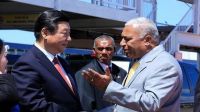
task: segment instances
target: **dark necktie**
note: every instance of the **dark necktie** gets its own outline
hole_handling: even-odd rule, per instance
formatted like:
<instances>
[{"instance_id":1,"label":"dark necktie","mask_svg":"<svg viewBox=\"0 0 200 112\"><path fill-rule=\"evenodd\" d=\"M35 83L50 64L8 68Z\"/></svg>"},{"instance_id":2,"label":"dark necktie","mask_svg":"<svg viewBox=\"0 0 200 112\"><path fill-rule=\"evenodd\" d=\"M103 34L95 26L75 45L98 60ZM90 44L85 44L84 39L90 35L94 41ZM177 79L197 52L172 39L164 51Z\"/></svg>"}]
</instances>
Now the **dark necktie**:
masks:
<instances>
[{"instance_id":1,"label":"dark necktie","mask_svg":"<svg viewBox=\"0 0 200 112\"><path fill-rule=\"evenodd\" d=\"M67 77L67 73L66 75L64 71L63 71L61 66L60 66L58 58L54 57L53 62L55 67L65 81L68 85L74 94L75 94L70 80L68 76Z\"/></svg>"},{"instance_id":2,"label":"dark necktie","mask_svg":"<svg viewBox=\"0 0 200 112\"><path fill-rule=\"evenodd\" d=\"M117 74L115 73L113 73L112 68L113 67L109 66L110 73L111 73L114 81L116 81L117 77Z\"/></svg>"},{"instance_id":3,"label":"dark necktie","mask_svg":"<svg viewBox=\"0 0 200 112\"><path fill-rule=\"evenodd\" d=\"M112 74L112 68L113 67L109 66L110 73Z\"/></svg>"}]
</instances>

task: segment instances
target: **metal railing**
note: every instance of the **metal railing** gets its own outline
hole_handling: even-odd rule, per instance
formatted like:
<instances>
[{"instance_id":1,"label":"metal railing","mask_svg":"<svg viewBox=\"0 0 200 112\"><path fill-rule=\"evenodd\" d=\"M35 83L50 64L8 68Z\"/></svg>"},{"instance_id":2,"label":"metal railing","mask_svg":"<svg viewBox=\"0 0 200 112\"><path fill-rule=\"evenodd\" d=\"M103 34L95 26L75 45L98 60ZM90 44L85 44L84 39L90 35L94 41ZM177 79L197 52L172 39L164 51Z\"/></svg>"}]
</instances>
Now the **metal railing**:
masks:
<instances>
[{"instance_id":1,"label":"metal railing","mask_svg":"<svg viewBox=\"0 0 200 112\"><path fill-rule=\"evenodd\" d=\"M166 50L167 51L172 54L174 54L177 50L177 44L178 44L175 36L174 36L177 31L183 32L187 32L191 27L193 23L193 9L191 6L188 11L185 14L178 24L176 26L170 33L162 43L164 46Z\"/></svg>"},{"instance_id":2,"label":"metal railing","mask_svg":"<svg viewBox=\"0 0 200 112\"><path fill-rule=\"evenodd\" d=\"M143 3L143 5L144 9L142 9L143 11L141 16L143 16L155 22L156 22L156 18L157 6L157 0L144 0Z\"/></svg>"},{"instance_id":3,"label":"metal railing","mask_svg":"<svg viewBox=\"0 0 200 112\"><path fill-rule=\"evenodd\" d=\"M146 19L147 18L155 22L156 22L156 15L157 7L152 7L151 12L150 10L149 14L146 15Z\"/></svg>"},{"instance_id":4,"label":"metal railing","mask_svg":"<svg viewBox=\"0 0 200 112\"><path fill-rule=\"evenodd\" d=\"M138 0L79 0L82 1L87 2L93 4L106 7L118 9L123 10L136 10L136 1Z\"/></svg>"}]
</instances>

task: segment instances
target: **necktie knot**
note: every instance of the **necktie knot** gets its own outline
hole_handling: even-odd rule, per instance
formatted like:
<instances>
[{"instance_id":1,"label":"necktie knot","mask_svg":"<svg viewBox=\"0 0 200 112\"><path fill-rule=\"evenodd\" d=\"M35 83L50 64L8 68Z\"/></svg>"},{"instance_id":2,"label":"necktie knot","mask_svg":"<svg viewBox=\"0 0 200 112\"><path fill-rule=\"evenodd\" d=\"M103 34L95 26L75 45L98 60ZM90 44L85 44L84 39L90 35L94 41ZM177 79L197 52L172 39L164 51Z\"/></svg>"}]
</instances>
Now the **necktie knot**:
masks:
<instances>
[{"instance_id":1,"label":"necktie knot","mask_svg":"<svg viewBox=\"0 0 200 112\"><path fill-rule=\"evenodd\" d=\"M57 57L54 57L53 62L55 64L59 64L59 61Z\"/></svg>"}]
</instances>

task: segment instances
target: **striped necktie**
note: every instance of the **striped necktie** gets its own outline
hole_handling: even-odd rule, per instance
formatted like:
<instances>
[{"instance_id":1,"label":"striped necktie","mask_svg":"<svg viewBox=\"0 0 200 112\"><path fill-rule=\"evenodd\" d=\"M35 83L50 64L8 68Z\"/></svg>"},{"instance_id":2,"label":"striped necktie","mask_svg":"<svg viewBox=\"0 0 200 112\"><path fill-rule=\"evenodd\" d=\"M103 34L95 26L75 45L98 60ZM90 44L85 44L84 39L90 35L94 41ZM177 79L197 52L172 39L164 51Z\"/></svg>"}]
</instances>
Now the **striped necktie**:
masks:
<instances>
[{"instance_id":1,"label":"striped necktie","mask_svg":"<svg viewBox=\"0 0 200 112\"><path fill-rule=\"evenodd\" d=\"M129 71L128 75L125 82L125 84L126 86L134 74L136 70L140 64L138 61L134 63Z\"/></svg>"},{"instance_id":2,"label":"striped necktie","mask_svg":"<svg viewBox=\"0 0 200 112\"><path fill-rule=\"evenodd\" d=\"M65 81L75 95L75 92L74 91L70 80L66 73L62 70L62 68L59 63L59 61L57 57L54 57L53 62L55 67Z\"/></svg>"}]
</instances>

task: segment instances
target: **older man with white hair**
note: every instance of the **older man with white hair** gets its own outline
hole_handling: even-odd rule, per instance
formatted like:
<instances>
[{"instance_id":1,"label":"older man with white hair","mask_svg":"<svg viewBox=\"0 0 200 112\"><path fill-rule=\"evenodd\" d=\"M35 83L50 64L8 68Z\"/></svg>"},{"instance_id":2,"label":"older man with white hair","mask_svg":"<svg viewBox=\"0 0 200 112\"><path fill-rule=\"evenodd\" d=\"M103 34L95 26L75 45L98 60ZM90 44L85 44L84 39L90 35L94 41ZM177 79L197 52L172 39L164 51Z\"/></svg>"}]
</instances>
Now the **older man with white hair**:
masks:
<instances>
[{"instance_id":1,"label":"older man with white hair","mask_svg":"<svg viewBox=\"0 0 200 112\"><path fill-rule=\"evenodd\" d=\"M155 24L151 21L143 17L139 17L131 20L126 23L121 35L122 39L120 43L126 55L134 60L131 65L129 72L124 80L123 84L116 83L115 81L111 80L110 72L108 68L106 70L106 74L102 75L95 71L91 69L83 72L84 77L93 85L103 91L104 91L104 99L111 102L116 103L115 112L180 112L180 105L179 101L181 92L182 84L182 72L180 67L176 59L167 52L166 52L161 44L159 44L159 36L157 28Z\"/></svg>"}]
</instances>

